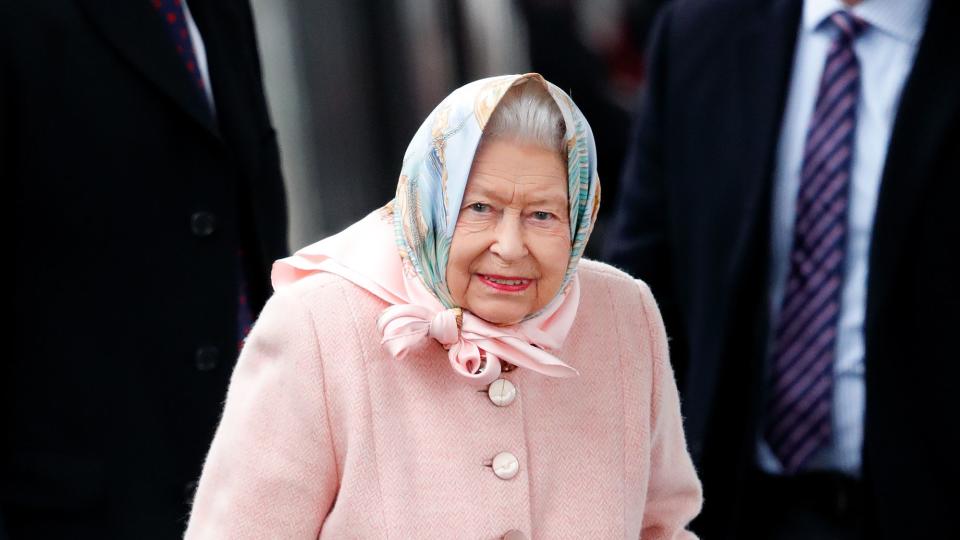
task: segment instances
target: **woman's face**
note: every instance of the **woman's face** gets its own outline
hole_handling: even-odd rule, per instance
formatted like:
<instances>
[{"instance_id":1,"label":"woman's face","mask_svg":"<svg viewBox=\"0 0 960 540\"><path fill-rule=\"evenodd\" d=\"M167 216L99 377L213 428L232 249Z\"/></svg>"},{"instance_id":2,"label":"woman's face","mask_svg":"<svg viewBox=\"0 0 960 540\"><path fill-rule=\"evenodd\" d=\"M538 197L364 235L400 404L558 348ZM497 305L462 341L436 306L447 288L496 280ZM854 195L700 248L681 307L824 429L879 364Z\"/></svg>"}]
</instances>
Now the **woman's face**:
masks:
<instances>
[{"instance_id":1,"label":"woman's face","mask_svg":"<svg viewBox=\"0 0 960 540\"><path fill-rule=\"evenodd\" d=\"M448 288L458 305L484 320L498 324L512 324L541 309L555 297L563 281L571 250L568 204L566 164L558 152L527 144L507 140L492 139L483 141L474 160L452 240L446 274Z\"/></svg>"}]
</instances>

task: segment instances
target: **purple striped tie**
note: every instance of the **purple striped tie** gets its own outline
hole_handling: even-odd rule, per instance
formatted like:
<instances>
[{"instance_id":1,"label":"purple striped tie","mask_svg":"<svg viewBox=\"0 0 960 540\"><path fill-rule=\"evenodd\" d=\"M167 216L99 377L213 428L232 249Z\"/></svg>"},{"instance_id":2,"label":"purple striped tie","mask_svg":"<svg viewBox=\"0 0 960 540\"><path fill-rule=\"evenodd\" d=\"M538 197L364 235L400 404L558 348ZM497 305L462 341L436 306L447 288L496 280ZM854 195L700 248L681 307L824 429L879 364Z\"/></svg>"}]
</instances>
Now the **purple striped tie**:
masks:
<instances>
[{"instance_id":1,"label":"purple striped tie","mask_svg":"<svg viewBox=\"0 0 960 540\"><path fill-rule=\"evenodd\" d=\"M852 43L867 24L845 11L839 11L828 18L838 30L827 55L813 114L807 132L797 200L789 273L775 332L765 438L788 475L802 469L809 458L830 441L832 434L831 424L833 373L843 274L849 189L858 96L860 89L860 69Z\"/></svg>"}]
</instances>

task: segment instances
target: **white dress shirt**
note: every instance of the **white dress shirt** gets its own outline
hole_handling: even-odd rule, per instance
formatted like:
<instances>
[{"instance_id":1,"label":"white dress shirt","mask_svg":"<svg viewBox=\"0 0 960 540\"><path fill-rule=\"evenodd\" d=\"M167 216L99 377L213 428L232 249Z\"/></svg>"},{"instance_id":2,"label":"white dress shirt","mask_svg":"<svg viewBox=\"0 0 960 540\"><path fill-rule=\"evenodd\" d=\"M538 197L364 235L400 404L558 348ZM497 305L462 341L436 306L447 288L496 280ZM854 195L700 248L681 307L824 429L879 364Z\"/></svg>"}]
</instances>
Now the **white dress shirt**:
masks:
<instances>
[{"instance_id":1,"label":"white dress shirt","mask_svg":"<svg viewBox=\"0 0 960 540\"><path fill-rule=\"evenodd\" d=\"M929 0L867 0L849 9L839 0L807 0L804 4L777 153L773 193L770 299L771 334L775 331L788 272L799 182L806 134L812 113L828 48L838 30L825 20L835 11L846 9L869 24L855 41L854 49L860 64L861 86L857 110L852 163L844 273L834 369L832 424L833 439L831 444L812 457L807 466L808 470L834 470L854 476L860 475L865 395L864 373L865 369L863 326L865 317L869 249L878 193L890 136L904 84L911 69L926 20ZM782 471L781 465L764 440L762 425L758 437L759 466L766 471L777 475ZM773 351L771 335L768 350Z\"/></svg>"}]
</instances>

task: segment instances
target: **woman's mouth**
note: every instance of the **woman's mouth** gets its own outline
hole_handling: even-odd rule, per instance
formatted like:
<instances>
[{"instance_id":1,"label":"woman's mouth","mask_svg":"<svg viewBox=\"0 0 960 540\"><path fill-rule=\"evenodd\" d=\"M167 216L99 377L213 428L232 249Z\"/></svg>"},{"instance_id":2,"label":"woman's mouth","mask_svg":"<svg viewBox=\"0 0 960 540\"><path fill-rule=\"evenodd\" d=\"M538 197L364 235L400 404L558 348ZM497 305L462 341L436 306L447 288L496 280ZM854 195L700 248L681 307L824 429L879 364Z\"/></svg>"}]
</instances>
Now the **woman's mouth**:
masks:
<instances>
[{"instance_id":1,"label":"woman's mouth","mask_svg":"<svg viewBox=\"0 0 960 540\"><path fill-rule=\"evenodd\" d=\"M533 280L528 278L495 275L477 274L478 278L487 285L496 290L506 292L519 292L523 291L529 287Z\"/></svg>"}]
</instances>

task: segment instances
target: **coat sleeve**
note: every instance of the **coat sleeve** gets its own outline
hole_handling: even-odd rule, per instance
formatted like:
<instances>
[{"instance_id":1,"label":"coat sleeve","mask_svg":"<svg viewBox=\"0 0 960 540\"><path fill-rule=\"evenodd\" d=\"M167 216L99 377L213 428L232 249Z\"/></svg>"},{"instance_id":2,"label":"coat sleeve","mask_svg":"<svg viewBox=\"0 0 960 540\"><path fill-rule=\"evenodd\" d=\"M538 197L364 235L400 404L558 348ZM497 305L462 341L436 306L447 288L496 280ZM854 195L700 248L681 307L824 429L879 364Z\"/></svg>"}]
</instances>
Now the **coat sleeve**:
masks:
<instances>
[{"instance_id":1,"label":"coat sleeve","mask_svg":"<svg viewBox=\"0 0 960 540\"><path fill-rule=\"evenodd\" d=\"M285 288L269 300L247 340L232 376L223 415L204 465L186 534L187 539L316 538L335 498L338 487L337 467L325 404L323 369L315 326L308 308Z\"/></svg>"},{"instance_id":2,"label":"coat sleeve","mask_svg":"<svg viewBox=\"0 0 960 540\"><path fill-rule=\"evenodd\" d=\"M700 511L702 504L702 488L688 452L683 429L677 388L670 362L666 334L661 316L649 288L644 283L637 281L641 288L641 296L648 337L652 349L653 375L650 428L651 440L650 473L641 537L645 540L690 539L696 537L685 528Z\"/></svg>"}]
</instances>

